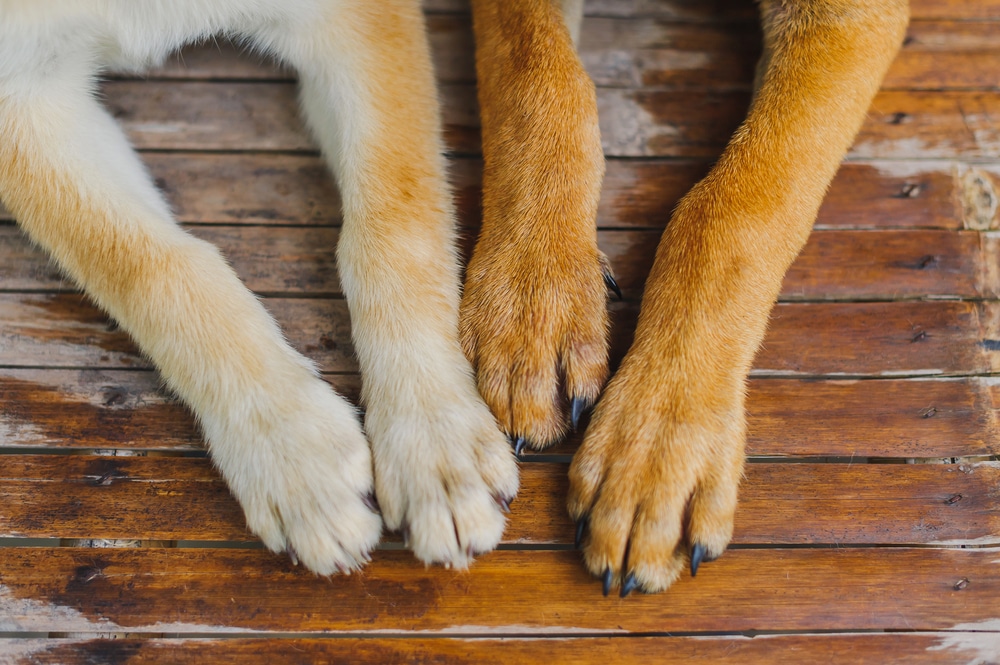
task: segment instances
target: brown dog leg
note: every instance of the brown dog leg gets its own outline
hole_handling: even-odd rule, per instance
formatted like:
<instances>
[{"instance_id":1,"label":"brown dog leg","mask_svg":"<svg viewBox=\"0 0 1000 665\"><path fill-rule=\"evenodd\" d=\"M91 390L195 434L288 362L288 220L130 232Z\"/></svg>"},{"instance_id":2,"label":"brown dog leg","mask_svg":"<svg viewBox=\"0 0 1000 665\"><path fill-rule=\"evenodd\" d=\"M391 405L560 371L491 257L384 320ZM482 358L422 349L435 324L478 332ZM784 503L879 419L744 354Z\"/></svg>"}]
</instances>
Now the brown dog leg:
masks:
<instances>
[{"instance_id":1,"label":"brown dog leg","mask_svg":"<svg viewBox=\"0 0 1000 665\"><path fill-rule=\"evenodd\" d=\"M588 530L583 554L590 573L604 578L605 591L621 583L623 596L635 587L651 593L665 589L679 576L689 550L693 574L699 563L720 556L731 539L738 486L744 459L744 384L785 273L806 240L824 194L902 40L909 16L905 0L768 0L761 3L767 59L749 115L712 171L682 200L665 231L645 291L635 341L596 410L586 438L570 469L569 513Z\"/></svg>"},{"instance_id":2,"label":"brown dog leg","mask_svg":"<svg viewBox=\"0 0 1000 665\"><path fill-rule=\"evenodd\" d=\"M526 0L475 0L473 4L484 159L483 228L468 269L465 292L461 305L461 335L464 350L477 369L478 388L503 428L519 444L541 449L561 438L583 408L595 402L607 376L606 260L597 249L595 219L604 165L598 126L594 87L578 59L558 1Z\"/></svg>"}]
</instances>

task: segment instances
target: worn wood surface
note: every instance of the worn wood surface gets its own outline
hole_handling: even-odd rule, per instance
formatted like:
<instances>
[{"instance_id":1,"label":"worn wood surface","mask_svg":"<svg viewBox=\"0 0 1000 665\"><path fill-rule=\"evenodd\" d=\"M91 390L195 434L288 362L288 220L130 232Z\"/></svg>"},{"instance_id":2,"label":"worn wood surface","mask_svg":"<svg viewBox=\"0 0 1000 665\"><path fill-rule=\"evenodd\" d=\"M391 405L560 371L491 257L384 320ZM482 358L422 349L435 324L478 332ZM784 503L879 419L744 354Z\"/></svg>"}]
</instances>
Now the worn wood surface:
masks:
<instances>
[{"instance_id":1,"label":"worn wood surface","mask_svg":"<svg viewBox=\"0 0 1000 665\"><path fill-rule=\"evenodd\" d=\"M146 663L179 662L201 665L244 663L248 665L280 663L291 665L428 662L446 665L545 662L557 665L604 665L610 662L702 663L730 663L770 665L776 662L800 662L811 654L822 654L823 662L832 665L855 665L860 662L876 662L890 653L897 661L918 665L948 662L985 662L997 654L998 632L959 633L910 633L803 635L773 635L749 637L638 637L626 640L606 637L570 638L491 638L393 639L389 638L345 639L101 640L17 640L8 649L37 665L85 665L98 661L138 665Z\"/></svg>"},{"instance_id":2,"label":"worn wood surface","mask_svg":"<svg viewBox=\"0 0 1000 665\"><path fill-rule=\"evenodd\" d=\"M996 502L1000 480L1000 464L988 462L955 465L869 464L751 464L746 468L734 543L779 545L936 544L1000 545L1000 505ZM9 506L0 517L0 537L137 539L148 540L255 540L247 531L236 502L206 459L82 456L23 456L8 459L0 471L0 494L8 498ZM566 514L563 498L567 492L566 463L534 462L522 464L521 488L504 541L514 544L572 545L574 526Z\"/></svg>"},{"instance_id":3,"label":"worn wood surface","mask_svg":"<svg viewBox=\"0 0 1000 665\"><path fill-rule=\"evenodd\" d=\"M543 454L527 453L504 547L462 573L422 567L388 534L372 565L351 578L319 579L260 549L210 462L192 416L169 395L130 341L30 244L0 207L0 663L57 663L666 662L1000 662L1000 251L1000 0L912 0L913 20L904 46L822 208L812 238L788 275L750 383L747 403L750 452L732 550L662 595L603 599L571 548L573 529L563 508L567 462L579 443L579 433ZM329 382L354 401L361 388L333 254L341 220L339 196L297 114L293 73L222 41L191 47L141 79L113 75L101 85L102 99L124 127L187 230L218 245L300 350L317 362ZM599 243L611 259L627 302L611 303L613 356L620 359L630 340L644 280L660 233L677 201L708 169L745 111L760 38L753 3L743 0L589 0L580 53L597 86L608 172L598 213ZM440 79L451 170L466 253L480 224L481 167L467 0L425 0L431 42Z\"/></svg>"},{"instance_id":4,"label":"worn wood surface","mask_svg":"<svg viewBox=\"0 0 1000 665\"><path fill-rule=\"evenodd\" d=\"M869 458L943 458L991 456L1000 453L1000 440L995 416L1000 400L1000 383L993 377L942 379L937 378L862 380L757 378L751 380L748 399L749 453L754 456ZM3 444L6 449L116 449L186 453L204 450L191 414L161 389L157 375L148 371L80 369L74 370L0 368L0 403L4 403ZM357 374L325 374L325 378L341 393L357 401L361 381ZM550 452L567 455L574 450L580 436L574 436Z\"/></svg>"},{"instance_id":5,"label":"worn wood surface","mask_svg":"<svg viewBox=\"0 0 1000 665\"><path fill-rule=\"evenodd\" d=\"M218 633L230 628L240 631L323 631L348 633L430 631L440 635L505 633L530 634L744 631L808 631L820 624L831 630L962 630L996 608L1000 579L997 549L862 548L820 549L734 549L692 578L684 575L665 595L601 598L599 584L582 569L578 553L570 551L497 551L478 559L469 573L415 565L407 551L381 551L361 574L323 579L292 565L289 559L259 550L36 548L0 549L4 588L0 606L8 624L21 631Z\"/></svg>"}]
</instances>

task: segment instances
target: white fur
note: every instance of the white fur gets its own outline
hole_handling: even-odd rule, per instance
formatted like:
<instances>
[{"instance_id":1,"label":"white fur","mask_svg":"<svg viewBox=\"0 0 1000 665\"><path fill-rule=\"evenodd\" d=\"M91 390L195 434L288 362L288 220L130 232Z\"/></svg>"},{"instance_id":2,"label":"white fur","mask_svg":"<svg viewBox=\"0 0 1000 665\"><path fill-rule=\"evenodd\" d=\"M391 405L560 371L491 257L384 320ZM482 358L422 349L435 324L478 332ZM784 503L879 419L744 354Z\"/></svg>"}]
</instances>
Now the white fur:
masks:
<instances>
[{"instance_id":1,"label":"white fur","mask_svg":"<svg viewBox=\"0 0 1000 665\"><path fill-rule=\"evenodd\" d=\"M375 485L390 528L408 525L413 550L424 561L466 566L473 553L493 549L502 535L504 519L494 497L512 498L517 488L517 470L509 447L479 396L457 340L458 266L452 238L453 215L444 182L436 104L432 103L417 130L427 164L430 198L415 203L413 216L435 211L420 227L378 197L385 180L386 124L392 120L377 105L379 43L352 31L357 13L372 10L357 0L0 0L0 134L15 147L0 157L19 155L29 167L0 178L0 194L23 228L128 331L198 417L214 459L245 512L249 526L273 551L290 550L310 569L322 574L359 568L378 539L382 523L364 501ZM285 342L275 323L213 248L181 231L118 127L93 99L93 77L105 68L142 70L183 45L221 32L272 53L300 69L303 109L342 188L345 221L338 258L364 380L368 433L375 451L374 464L353 408L319 379L311 365ZM410 13L419 12L418 2L400 3Z\"/></svg>"}]
</instances>

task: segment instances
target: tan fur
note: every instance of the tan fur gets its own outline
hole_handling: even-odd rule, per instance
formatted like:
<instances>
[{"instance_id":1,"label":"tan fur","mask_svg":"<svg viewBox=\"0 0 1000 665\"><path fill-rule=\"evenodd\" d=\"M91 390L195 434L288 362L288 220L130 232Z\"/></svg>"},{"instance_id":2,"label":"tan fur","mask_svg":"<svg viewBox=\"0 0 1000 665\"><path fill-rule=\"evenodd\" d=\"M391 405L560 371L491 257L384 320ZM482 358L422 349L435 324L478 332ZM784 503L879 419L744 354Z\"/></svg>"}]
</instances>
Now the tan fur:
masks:
<instances>
[{"instance_id":1,"label":"tan fur","mask_svg":"<svg viewBox=\"0 0 1000 665\"><path fill-rule=\"evenodd\" d=\"M555 442L565 434L568 399L577 398L594 403L606 378L608 329L603 255L597 250L595 217L604 165L597 120L595 89L579 61L556 2L474 0L473 5L484 156L483 228L468 268L462 308L462 343L477 370L479 390L506 432L539 449Z\"/></svg>"},{"instance_id":2,"label":"tan fur","mask_svg":"<svg viewBox=\"0 0 1000 665\"><path fill-rule=\"evenodd\" d=\"M386 525L407 532L411 548L420 560L463 567L499 542L505 523L504 511L517 490L517 468L507 442L480 396L458 338L459 268L453 238L454 217L444 175L439 113L422 13L416 0L172 0L48 0L41 12L33 0L0 0L0 194L23 227L132 337L198 417L214 460L245 511L248 524L273 551L285 550L316 573L348 572L364 564L383 527L371 495L376 488ZM364 434L354 409L317 376L310 363L287 344L273 321L214 248L182 231L113 120L93 100L93 76L105 67L143 68L186 42L226 31L273 53L299 70L305 116L340 184L344 211L338 266L352 316L352 331L363 374Z\"/></svg>"},{"instance_id":3,"label":"tan fur","mask_svg":"<svg viewBox=\"0 0 1000 665\"><path fill-rule=\"evenodd\" d=\"M601 400L570 471L569 512L586 527L584 558L588 569L614 586L624 582L647 591L661 591L676 579L694 545L703 547L706 560L719 556L729 543L744 457L744 394L746 378L784 274L803 245L827 187L902 40L909 13L905 0L766 0L761 4L766 42L752 108L714 169L682 200L666 229L647 283L634 343ZM484 138L484 230L470 265L462 322L464 347L478 367L480 389L506 430L540 447L563 434L565 419L560 392L560 369L586 366L580 376L567 371L567 394L592 396L602 377L598 332L606 325L599 305L599 257L593 245L594 203L600 175L592 95L557 20L554 2L473 2Z\"/></svg>"}]
</instances>

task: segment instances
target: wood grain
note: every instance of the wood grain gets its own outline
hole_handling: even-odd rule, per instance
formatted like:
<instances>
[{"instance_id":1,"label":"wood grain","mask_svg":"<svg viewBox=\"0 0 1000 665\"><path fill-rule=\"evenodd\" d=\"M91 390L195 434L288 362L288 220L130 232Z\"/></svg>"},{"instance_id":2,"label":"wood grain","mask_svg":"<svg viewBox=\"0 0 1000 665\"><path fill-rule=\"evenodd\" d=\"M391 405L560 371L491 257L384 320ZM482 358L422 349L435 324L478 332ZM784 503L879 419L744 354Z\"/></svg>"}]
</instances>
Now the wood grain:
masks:
<instances>
[{"instance_id":1,"label":"wood grain","mask_svg":"<svg viewBox=\"0 0 1000 665\"><path fill-rule=\"evenodd\" d=\"M996 501L1000 484L1000 463L951 465L795 464L756 464L747 465L733 543L776 545L827 545L1000 544L1000 507ZM247 530L239 507L207 459L22 455L6 458L0 474L0 495L6 496L8 508L0 516L0 537L237 541L257 540ZM509 544L569 545L573 542L574 526L565 512L566 464L535 462L522 464L521 489L503 540Z\"/></svg>"},{"instance_id":2,"label":"wood grain","mask_svg":"<svg viewBox=\"0 0 1000 665\"><path fill-rule=\"evenodd\" d=\"M592 16L583 22L579 55L592 79L600 87L667 87L684 89L731 88L747 89L752 82L754 65L761 49L759 29L751 13L748 20L716 22L673 21L662 18ZM1000 68L1000 42L993 22L919 20L912 21L903 48L886 76L884 89L995 89ZM178 80L261 81L293 81L294 72L223 39L188 47L149 72L145 78ZM470 83L476 79L472 59L466 56L473 51L472 31L468 14L433 14L428 17L428 29L438 81L449 83Z\"/></svg>"},{"instance_id":3,"label":"wood grain","mask_svg":"<svg viewBox=\"0 0 1000 665\"><path fill-rule=\"evenodd\" d=\"M75 633L67 640L0 639L0 663L629 662L994 662L1000 642L1000 425L1000 286L998 249L1000 173L1000 0L913 0L909 33L855 145L832 185L806 249L789 274L748 390L749 454L733 549L663 595L604 599L569 547L572 530L564 509L566 462L579 444L579 434L541 456L527 454L504 550L482 557L467 574L424 567L391 543L360 576L321 580L256 547L237 506L207 460L196 425L123 335L19 235L0 208L0 537L143 539L146 549L0 547L0 634ZM189 231L221 246L249 287L261 293L298 348L322 365L327 380L354 401L360 386L332 252L341 220L339 196L298 116L293 74L224 43L190 48L142 81L121 77L102 84L102 93ZM677 201L706 171L743 115L759 41L754 4L748 0L587 0L581 53L599 89L608 170L598 216L600 246L610 255L629 302L613 304L615 358L629 345L642 283L656 240ZM431 42L443 96L452 178L466 250L479 225L481 168L467 0L426 0ZM257 639L93 640L94 635L219 635L234 632ZM161 543L198 541L206 548L171 550ZM95 451L158 456L111 457Z\"/></svg>"},{"instance_id":4,"label":"wood grain","mask_svg":"<svg viewBox=\"0 0 1000 665\"><path fill-rule=\"evenodd\" d=\"M326 580L292 565L286 557L244 550L150 549L121 550L8 548L0 551L0 613L12 631L100 631L218 633L227 630L351 633L433 631L438 635L480 635L495 631L525 635L614 634L631 632L802 631L821 625L831 631L876 630L917 631L963 629L997 616L1000 579L997 549L792 549L734 550L704 568L695 580L684 575L668 592L658 595L602 599L599 583L586 574L575 551L498 551L479 558L469 573L424 567L405 552L379 552L362 574Z\"/></svg>"},{"instance_id":5,"label":"wood grain","mask_svg":"<svg viewBox=\"0 0 1000 665\"><path fill-rule=\"evenodd\" d=\"M814 656L829 665L855 665L862 662L902 662L923 665L975 661L994 652L1000 633L913 633L736 636L540 638L511 637L466 639L448 638L370 638L308 639L304 638L99 640L10 640L0 643L0 659L20 657L34 665L90 665L97 662L133 665L186 662L191 665L270 664L431 663L442 665L545 662L554 665L605 665L611 663L739 663L743 665L771 665L776 662L798 662Z\"/></svg>"},{"instance_id":6,"label":"wood grain","mask_svg":"<svg viewBox=\"0 0 1000 665\"><path fill-rule=\"evenodd\" d=\"M1000 259L996 236L976 232L924 231L815 231L785 279L781 297L785 300L889 300L937 296L972 298L995 298L1000 289L996 265ZM199 226L188 229L195 235L218 246L249 288L263 295L341 296L333 252L340 234L333 228L297 227ZM74 284L65 280L43 252L33 247L14 226L0 226L0 282L7 291L75 292ZM641 231L602 231L597 235L600 248L608 255L619 285L631 299L638 300L659 240L660 230ZM468 256L475 236L467 235L462 246Z\"/></svg>"},{"instance_id":7,"label":"wood grain","mask_svg":"<svg viewBox=\"0 0 1000 665\"><path fill-rule=\"evenodd\" d=\"M146 152L143 156L160 188L164 190L179 220L190 223L268 225L340 225L340 199L322 161L317 156L258 153L227 154ZM929 160L845 162L834 181L819 214L815 228L877 229L882 228L925 228L958 229L966 225L961 198L975 183L965 177L973 168L963 162ZM675 204L710 167L705 160L614 159L608 162L597 222L601 228L663 228ZM450 170L460 221L471 237L479 226L481 162L474 158L454 158ZM993 191L1000 191L1000 165L976 164L975 171ZM994 219L983 228L995 227L1000 219ZM11 219L1 208L0 219ZM976 191L968 191L968 198L976 199Z\"/></svg>"},{"instance_id":8,"label":"wood grain","mask_svg":"<svg viewBox=\"0 0 1000 665\"><path fill-rule=\"evenodd\" d=\"M298 152L316 150L297 114L295 84L280 82L214 84L209 82L135 81L108 81L102 85L102 94L110 111L122 124L131 141L141 149L172 150L236 150ZM744 92L710 91L679 95L667 89L598 89L598 102L603 143L607 156L716 157L744 115L750 97ZM1000 144L1000 130L989 119L1000 112L1000 93L993 91L961 91L939 92L884 91L878 94L850 156L869 158L996 158ZM450 150L461 155L479 153L478 122L474 88L466 83L441 86L446 139Z\"/></svg>"},{"instance_id":9,"label":"wood grain","mask_svg":"<svg viewBox=\"0 0 1000 665\"><path fill-rule=\"evenodd\" d=\"M591 16L651 17L705 22L730 21L737 19L752 19L756 17L753 4L744 0L586 0L585 13ZM1000 0L978 0L971 2L964 0L911 0L911 17L916 20L928 18L941 19L996 19L1000 14ZM423 0L425 12L457 12L468 11L467 0Z\"/></svg>"},{"instance_id":10,"label":"wood grain","mask_svg":"<svg viewBox=\"0 0 1000 665\"><path fill-rule=\"evenodd\" d=\"M1000 303L993 301L901 301L865 303L781 303L774 309L769 333L755 361L754 374L761 376L873 376L982 374L997 371L1000 363ZM15 368L43 367L112 369L149 367L127 336L81 295L0 293L0 308L5 314L5 324L0 327L0 366ZM356 372L346 302L337 299L267 298L262 302L282 326L291 344L327 372ZM630 342L637 312L634 303L612 303L612 355L620 359Z\"/></svg>"},{"instance_id":11,"label":"wood grain","mask_svg":"<svg viewBox=\"0 0 1000 665\"><path fill-rule=\"evenodd\" d=\"M748 453L761 456L866 458L951 458L1000 454L1000 439L995 416L1000 400L1000 380L988 377L965 379L868 380L864 381L751 379L748 400ZM8 450L33 448L74 449L120 449L138 451L203 451L201 437L188 410L161 390L158 375L145 371L97 370L0 369L0 403L4 415L0 423L0 447ZM328 374L324 377L340 392L356 403L360 387L358 374ZM578 434L552 450L555 454L572 454L580 443Z\"/></svg>"}]
</instances>

